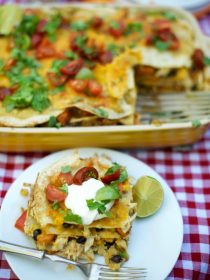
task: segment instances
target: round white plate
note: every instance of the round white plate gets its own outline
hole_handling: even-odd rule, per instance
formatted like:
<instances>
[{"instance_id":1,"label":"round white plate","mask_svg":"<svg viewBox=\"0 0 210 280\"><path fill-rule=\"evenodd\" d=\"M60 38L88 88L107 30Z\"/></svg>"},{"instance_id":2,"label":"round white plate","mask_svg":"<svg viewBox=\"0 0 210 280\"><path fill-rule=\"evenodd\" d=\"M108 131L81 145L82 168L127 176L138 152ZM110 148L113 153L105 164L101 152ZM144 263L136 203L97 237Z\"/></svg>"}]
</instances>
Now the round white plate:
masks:
<instances>
[{"instance_id":1,"label":"round white plate","mask_svg":"<svg viewBox=\"0 0 210 280\"><path fill-rule=\"evenodd\" d=\"M164 5L169 6L180 7L192 10L196 10L208 4L209 4L209 0L178 0L174 1L162 0L126 0L126 2L128 2L145 5L155 5L153 4L160 5Z\"/></svg>"},{"instance_id":2,"label":"round white plate","mask_svg":"<svg viewBox=\"0 0 210 280\"><path fill-rule=\"evenodd\" d=\"M164 191L164 202L160 210L153 216L143 219L136 219L132 227L131 236L128 247L130 258L126 266L136 266L148 269L148 275L147 280L162 280L166 278L174 266L180 253L183 237L183 223L180 209L173 193L165 181L151 168L142 162L123 153L107 149L91 148L81 148L79 151L82 157L92 156L96 152L99 154L106 154L110 156L112 160L126 166L129 175L137 179L144 175L149 175L159 180L163 187ZM11 186L3 202L0 214L0 239L10 242L23 245L30 247L34 246L33 241L28 238L13 226L20 213L20 207L27 207L27 198L20 196L20 191L24 183L34 183L37 175L42 169L66 155L73 150L64 150L50 155L40 160L25 170ZM65 280L79 280L86 279L82 273L76 269L72 270L67 270L64 264L53 263L48 260L41 261L33 259L29 257L13 255L7 253L6 257L12 269L21 280L56 280L60 279ZM100 262L103 260L99 257L95 259Z\"/></svg>"}]
</instances>

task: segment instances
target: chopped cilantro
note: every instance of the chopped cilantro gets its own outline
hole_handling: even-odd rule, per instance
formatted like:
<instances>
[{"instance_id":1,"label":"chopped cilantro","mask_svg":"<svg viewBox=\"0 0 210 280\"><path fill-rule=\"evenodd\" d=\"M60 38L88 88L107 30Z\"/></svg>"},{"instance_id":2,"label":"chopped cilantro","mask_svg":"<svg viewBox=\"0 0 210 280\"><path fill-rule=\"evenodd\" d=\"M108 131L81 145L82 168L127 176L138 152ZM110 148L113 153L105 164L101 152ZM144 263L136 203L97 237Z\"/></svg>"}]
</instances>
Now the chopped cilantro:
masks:
<instances>
[{"instance_id":1,"label":"chopped cilantro","mask_svg":"<svg viewBox=\"0 0 210 280\"><path fill-rule=\"evenodd\" d=\"M87 29L88 27L88 23L87 23L83 21L79 20L71 23L70 28L74 31L83 31Z\"/></svg>"},{"instance_id":2,"label":"chopped cilantro","mask_svg":"<svg viewBox=\"0 0 210 280\"><path fill-rule=\"evenodd\" d=\"M128 176L126 169L124 168L125 169L121 169L120 176L118 180L116 181L121 182L125 182L127 180Z\"/></svg>"},{"instance_id":3,"label":"chopped cilantro","mask_svg":"<svg viewBox=\"0 0 210 280\"><path fill-rule=\"evenodd\" d=\"M96 114L101 117L106 118L108 118L109 114L108 116L108 112L101 108L94 108L94 110L95 114Z\"/></svg>"},{"instance_id":4,"label":"chopped cilantro","mask_svg":"<svg viewBox=\"0 0 210 280\"><path fill-rule=\"evenodd\" d=\"M72 51L66 51L65 54L65 56L71 60L73 60L78 59L78 55Z\"/></svg>"},{"instance_id":5,"label":"chopped cilantro","mask_svg":"<svg viewBox=\"0 0 210 280\"><path fill-rule=\"evenodd\" d=\"M81 224L81 225L83 224L82 219L79 215L75 214L73 214L71 210L68 210L68 211L64 217L64 221L69 222L73 222L77 224Z\"/></svg>"},{"instance_id":6,"label":"chopped cilantro","mask_svg":"<svg viewBox=\"0 0 210 280\"><path fill-rule=\"evenodd\" d=\"M122 167L117 163L114 163L112 167L111 167L106 171L105 175L109 175L114 173L119 169Z\"/></svg>"},{"instance_id":7,"label":"chopped cilantro","mask_svg":"<svg viewBox=\"0 0 210 280\"><path fill-rule=\"evenodd\" d=\"M116 30L118 30L120 27L119 23L116 21L112 21L111 20L110 27Z\"/></svg>"},{"instance_id":8,"label":"chopped cilantro","mask_svg":"<svg viewBox=\"0 0 210 280\"><path fill-rule=\"evenodd\" d=\"M77 74L75 78L81 80L89 79L93 79L94 77L93 71L86 67L83 67Z\"/></svg>"},{"instance_id":9,"label":"chopped cilantro","mask_svg":"<svg viewBox=\"0 0 210 280\"><path fill-rule=\"evenodd\" d=\"M201 126L201 124L200 120L193 120L192 122L192 126L196 128Z\"/></svg>"},{"instance_id":10,"label":"chopped cilantro","mask_svg":"<svg viewBox=\"0 0 210 280\"><path fill-rule=\"evenodd\" d=\"M142 30L142 23L138 22L132 22L128 24L125 31L125 34L128 35L134 32L141 32Z\"/></svg>"},{"instance_id":11,"label":"chopped cilantro","mask_svg":"<svg viewBox=\"0 0 210 280\"><path fill-rule=\"evenodd\" d=\"M65 165L67 166L62 166L61 169L62 174L63 173L67 173L71 172L71 169L69 165Z\"/></svg>"},{"instance_id":12,"label":"chopped cilantro","mask_svg":"<svg viewBox=\"0 0 210 280\"><path fill-rule=\"evenodd\" d=\"M86 200L87 205L90 210L97 210L99 214L103 214L107 211L106 210L105 204L97 201L94 201L94 199L88 199L90 200Z\"/></svg>"},{"instance_id":13,"label":"chopped cilantro","mask_svg":"<svg viewBox=\"0 0 210 280\"><path fill-rule=\"evenodd\" d=\"M1 58L0 61L0 74L3 72L4 62Z\"/></svg>"},{"instance_id":14,"label":"chopped cilantro","mask_svg":"<svg viewBox=\"0 0 210 280\"><path fill-rule=\"evenodd\" d=\"M210 57L204 57L204 64L206 65L210 65Z\"/></svg>"},{"instance_id":15,"label":"chopped cilantro","mask_svg":"<svg viewBox=\"0 0 210 280\"><path fill-rule=\"evenodd\" d=\"M121 196L117 187L107 186L105 186L103 187L96 192L96 201L113 200L120 198L120 196Z\"/></svg>"},{"instance_id":16,"label":"chopped cilantro","mask_svg":"<svg viewBox=\"0 0 210 280\"><path fill-rule=\"evenodd\" d=\"M122 251L124 252L120 252L119 254L122 258L127 260L128 259L128 255L127 251Z\"/></svg>"},{"instance_id":17,"label":"chopped cilantro","mask_svg":"<svg viewBox=\"0 0 210 280\"><path fill-rule=\"evenodd\" d=\"M81 36L77 36L75 40L76 45L80 48L83 48L84 47L86 42L87 42L87 38L88 39L86 35L79 35Z\"/></svg>"},{"instance_id":18,"label":"chopped cilantro","mask_svg":"<svg viewBox=\"0 0 210 280\"><path fill-rule=\"evenodd\" d=\"M67 60L54 60L52 63L50 71L56 73L60 73L60 69L65 66L68 62Z\"/></svg>"},{"instance_id":19,"label":"chopped cilantro","mask_svg":"<svg viewBox=\"0 0 210 280\"><path fill-rule=\"evenodd\" d=\"M54 116L50 116L50 118L48 122L48 127L53 127L60 128L61 126L62 125L58 122L57 121L56 117Z\"/></svg>"},{"instance_id":20,"label":"chopped cilantro","mask_svg":"<svg viewBox=\"0 0 210 280\"><path fill-rule=\"evenodd\" d=\"M176 15L171 11L166 11L165 10L164 15L168 20L173 21L177 19Z\"/></svg>"},{"instance_id":21,"label":"chopped cilantro","mask_svg":"<svg viewBox=\"0 0 210 280\"><path fill-rule=\"evenodd\" d=\"M16 28L15 32L15 36L18 32L18 35L23 35L21 34L25 33L29 35L32 35L34 32L36 28L39 21L39 18L35 15L24 15L20 23Z\"/></svg>"},{"instance_id":22,"label":"chopped cilantro","mask_svg":"<svg viewBox=\"0 0 210 280\"><path fill-rule=\"evenodd\" d=\"M43 28L43 32L44 30L47 34L49 39L54 42L56 39L56 31L59 26L60 26L61 22L61 16L58 14L57 14L53 16L52 17Z\"/></svg>"},{"instance_id":23,"label":"chopped cilantro","mask_svg":"<svg viewBox=\"0 0 210 280\"><path fill-rule=\"evenodd\" d=\"M52 204L52 208L55 210L58 210L59 208L59 203L56 201L55 200Z\"/></svg>"},{"instance_id":24,"label":"chopped cilantro","mask_svg":"<svg viewBox=\"0 0 210 280\"><path fill-rule=\"evenodd\" d=\"M62 86L57 86L57 87L49 91L50 94L53 95L54 95L65 90L63 89L66 87Z\"/></svg>"},{"instance_id":25,"label":"chopped cilantro","mask_svg":"<svg viewBox=\"0 0 210 280\"><path fill-rule=\"evenodd\" d=\"M113 56L115 56L119 54L121 50L122 47L119 46L114 44L110 44L107 46L107 50L111 52Z\"/></svg>"},{"instance_id":26,"label":"chopped cilantro","mask_svg":"<svg viewBox=\"0 0 210 280\"><path fill-rule=\"evenodd\" d=\"M41 112L45 110L45 109L49 107L50 103L50 101L45 92L41 92L39 88L35 94L35 91L33 97L32 101L31 106L35 111Z\"/></svg>"},{"instance_id":27,"label":"chopped cilantro","mask_svg":"<svg viewBox=\"0 0 210 280\"><path fill-rule=\"evenodd\" d=\"M60 187L59 188L60 190L66 193L68 193L68 184L64 184Z\"/></svg>"},{"instance_id":28,"label":"chopped cilantro","mask_svg":"<svg viewBox=\"0 0 210 280\"><path fill-rule=\"evenodd\" d=\"M163 51L167 50L169 48L170 44L170 43L159 40L155 40L154 45L158 50L162 52Z\"/></svg>"}]
</instances>

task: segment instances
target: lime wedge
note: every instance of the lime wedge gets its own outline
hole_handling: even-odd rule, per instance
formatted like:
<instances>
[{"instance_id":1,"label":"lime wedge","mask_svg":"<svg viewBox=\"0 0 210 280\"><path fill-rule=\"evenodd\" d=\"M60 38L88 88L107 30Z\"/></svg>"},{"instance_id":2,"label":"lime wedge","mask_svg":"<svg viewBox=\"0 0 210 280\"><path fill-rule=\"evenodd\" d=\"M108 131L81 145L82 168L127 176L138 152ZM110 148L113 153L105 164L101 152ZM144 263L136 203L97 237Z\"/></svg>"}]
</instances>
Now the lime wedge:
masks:
<instances>
[{"instance_id":1,"label":"lime wedge","mask_svg":"<svg viewBox=\"0 0 210 280\"><path fill-rule=\"evenodd\" d=\"M134 201L137 202L137 217L147 217L156 213L161 206L163 201L164 195L163 189L161 185L155 178L147 176L142 176L137 182L133 189L133 193Z\"/></svg>"},{"instance_id":2,"label":"lime wedge","mask_svg":"<svg viewBox=\"0 0 210 280\"><path fill-rule=\"evenodd\" d=\"M0 6L0 34L5 35L6 35L10 34L13 30L13 29L18 23L21 20L22 16L22 10L19 6L11 4L7 5L4 5Z\"/></svg>"}]
</instances>

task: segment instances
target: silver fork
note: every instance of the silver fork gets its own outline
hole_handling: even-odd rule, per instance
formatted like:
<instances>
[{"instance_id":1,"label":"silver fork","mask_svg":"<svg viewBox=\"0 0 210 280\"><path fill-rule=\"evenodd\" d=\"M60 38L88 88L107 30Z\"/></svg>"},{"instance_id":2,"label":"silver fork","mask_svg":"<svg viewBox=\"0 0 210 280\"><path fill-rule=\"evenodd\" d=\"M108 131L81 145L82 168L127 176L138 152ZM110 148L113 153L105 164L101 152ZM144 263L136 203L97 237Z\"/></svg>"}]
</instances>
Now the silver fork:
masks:
<instances>
[{"instance_id":1,"label":"silver fork","mask_svg":"<svg viewBox=\"0 0 210 280\"><path fill-rule=\"evenodd\" d=\"M116 279L121 280L146 279L147 270L145 268L125 267L122 268L118 271L114 271L110 270L107 266L96 263L87 263L75 262L65 258L54 255L47 254L45 251L43 251L14 244L3 241L0 240L0 251L13 253L23 255L29 256L41 260L45 258L50 259L51 261L64 263L73 265L79 268L85 275L90 280L112 280Z\"/></svg>"}]
</instances>

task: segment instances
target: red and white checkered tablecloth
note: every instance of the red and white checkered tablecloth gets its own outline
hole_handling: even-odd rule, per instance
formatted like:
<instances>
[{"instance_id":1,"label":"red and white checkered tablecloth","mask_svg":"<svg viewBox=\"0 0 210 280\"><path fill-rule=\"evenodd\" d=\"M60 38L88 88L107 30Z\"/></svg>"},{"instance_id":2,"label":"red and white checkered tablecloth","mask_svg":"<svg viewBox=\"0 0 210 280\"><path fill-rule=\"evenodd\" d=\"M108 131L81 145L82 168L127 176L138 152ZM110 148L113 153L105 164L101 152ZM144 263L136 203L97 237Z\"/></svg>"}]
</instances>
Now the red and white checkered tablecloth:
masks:
<instances>
[{"instance_id":1,"label":"red and white checkered tablecloth","mask_svg":"<svg viewBox=\"0 0 210 280\"><path fill-rule=\"evenodd\" d=\"M148 164L153 168L163 177L164 177L173 190L181 208L184 224L184 240L179 258L174 268L166 280L181 280L185 279L194 280L206 280L210 279L210 129L199 143L194 145L190 151L180 152L173 149L144 150L140 149L130 150L122 150L125 152L143 161ZM24 169L47 154L44 152L33 152L28 153L0 153L0 207L5 195L11 184L21 173ZM9 266L3 254L0 252L0 280L14 280L18 279ZM210 36L210 15L200 21L201 27L206 34ZM0 0L0 5L4 2L13 2Z\"/></svg>"},{"instance_id":2,"label":"red and white checkered tablecloth","mask_svg":"<svg viewBox=\"0 0 210 280\"><path fill-rule=\"evenodd\" d=\"M153 168L166 180L173 190L181 208L184 224L184 240L179 258L173 270L167 280L177 279L204 280L210 279L210 129L201 141L194 145L190 151L180 152L170 148L166 149L150 150L135 149L122 151L127 153L143 161L148 164ZM43 152L30 152L28 153L0 153L0 206L5 195L11 184L21 173L24 169L47 154ZM9 280L18 279L11 270L3 255L0 252L0 280Z\"/></svg>"}]
</instances>

